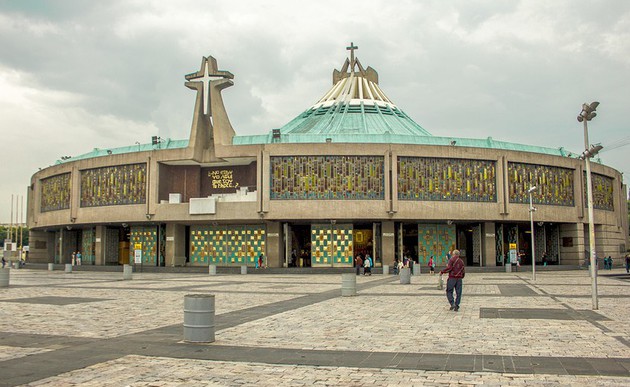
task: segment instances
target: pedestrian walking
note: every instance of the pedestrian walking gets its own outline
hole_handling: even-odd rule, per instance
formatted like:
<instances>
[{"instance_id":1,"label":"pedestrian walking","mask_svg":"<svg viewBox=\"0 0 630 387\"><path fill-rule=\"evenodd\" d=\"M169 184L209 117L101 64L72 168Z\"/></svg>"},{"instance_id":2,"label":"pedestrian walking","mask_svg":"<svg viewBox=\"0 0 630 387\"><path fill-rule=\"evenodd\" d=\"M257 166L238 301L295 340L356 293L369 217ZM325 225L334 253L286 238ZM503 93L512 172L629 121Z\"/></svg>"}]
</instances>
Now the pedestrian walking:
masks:
<instances>
[{"instance_id":1,"label":"pedestrian walking","mask_svg":"<svg viewBox=\"0 0 630 387\"><path fill-rule=\"evenodd\" d=\"M445 273L449 273L449 277L447 283L446 295L450 305L450 310L457 312L459 309L461 300L463 283L463 279L465 275L465 266L463 261L460 257L460 250L452 250L452 256L449 260L446 268L440 271L440 276ZM453 290L456 294L456 298L453 297Z\"/></svg>"},{"instance_id":2,"label":"pedestrian walking","mask_svg":"<svg viewBox=\"0 0 630 387\"><path fill-rule=\"evenodd\" d=\"M4 257L3 255L2 258L2 268L5 268L6 262L5 258ZM628 258L626 260L628 263Z\"/></svg>"},{"instance_id":3,"label":"pedestrian walking","mask_svg":"<svg viewBox=\"0 0 630 387\"><path fill-rule=\"evenodd\" d=\"M627 273L630 273L630 254L626 254L625 259L625 265Z\"/></svg>"}]
</instances>

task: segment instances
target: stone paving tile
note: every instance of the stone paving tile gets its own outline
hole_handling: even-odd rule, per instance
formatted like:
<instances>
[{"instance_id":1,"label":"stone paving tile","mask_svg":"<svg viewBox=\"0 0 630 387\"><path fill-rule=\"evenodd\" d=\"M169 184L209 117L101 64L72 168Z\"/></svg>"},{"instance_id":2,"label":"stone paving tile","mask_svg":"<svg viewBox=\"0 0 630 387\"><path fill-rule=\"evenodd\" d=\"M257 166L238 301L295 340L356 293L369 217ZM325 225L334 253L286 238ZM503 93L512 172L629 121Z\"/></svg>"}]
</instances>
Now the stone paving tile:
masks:
<instances>
[{"instance_id":1,"label":"stone paving tile","mask_svg":"<svg viewBox=\"0 0 630 387\"><path fill-rule=\"evenodd\" d=\"M86 386L153 386L230 386L245 385L268 386L314 386L318 385L335 386L447 386L453 385L540 386L628 386L628 378L618 377L555 375L530 375L484 372L420 371L342 367L296 366L270 365L254 363L244 363L156 358L132 355L38 381L26 385L44 387L81 385Z\"/></svg>"},{"instance_id":2,"label":"stone paving tile","mask_svg":"<svg viewBox=\"0 0 630 387\"><path fill-rule=\"evenodd\" d=\"M323 301L276 313L216 332L216 345L232 345L247 348L263 348L379 352L379 358L388 359L391 353L410 353L390 361L421 364L423 354L436 354L426 359L441 371L418 371L346 367L300 366L194 360L132 355L34 382L30 385L130 385L134 386L261 385L287 386L302 385L565 385L630 385L630 378L560 375L567 372L558 365L557 375L515 374L492 372L448 372L448 354L455 363L458 355L481 355L489 361L479 366L494 369L516 367L505 363L514 356L551 357L574 359L572 373L579 374L580 359L595 358L593 367L612 367L607 373L626 372L606 362L607 358L630 359L630 308L626 307L630 294L630 285L608 277L598 277L600 295L617 295L625 298L600 298L598 313L611 321L512 319L480 319L480 308L567 309L577 313L591 310L590 279L586 271L539 273L535 282L528 273L470 273L465 278L462 308L458 313L450 312L443 291L437 289L437 276L412 276L412 285L401 285L396 276L357 276L358 297L312 298ZM216 315L221 315L329 291L341 293L341 275L222 275L135 273L133 281L122 281L122 273L81 272L69 273L28 270L11 271L11 286L0 292L0 334L44 334L105 340L183 323L183 296L193 293L210 293L216 296ZM69 305L24 304L1 301L30 297L77 297L106 299L102 301ZM22 356L27 359L55 348L42 348L34 343L30 348L0 346L0 362ZM534 292L526 296L500 294L500 285L521 284ZM0 363L0 386L3 371ZM186 355L184 347L178 356ZM459 361L471 361L462 356Z\"/></svg>"},{"instance_id":3,"label":"stone paving tile","mask_svg":"<svg viewBox=\"0 0 630 387\"><path fill-rule=\"evenodd\" d=\"M31 347L27 348L11 346L4 346L0 345L0 362L8 360L17 358L24 357L34 354L48 352L54 350L47 348L35 348Z\"/></svg>"}]
</instances>

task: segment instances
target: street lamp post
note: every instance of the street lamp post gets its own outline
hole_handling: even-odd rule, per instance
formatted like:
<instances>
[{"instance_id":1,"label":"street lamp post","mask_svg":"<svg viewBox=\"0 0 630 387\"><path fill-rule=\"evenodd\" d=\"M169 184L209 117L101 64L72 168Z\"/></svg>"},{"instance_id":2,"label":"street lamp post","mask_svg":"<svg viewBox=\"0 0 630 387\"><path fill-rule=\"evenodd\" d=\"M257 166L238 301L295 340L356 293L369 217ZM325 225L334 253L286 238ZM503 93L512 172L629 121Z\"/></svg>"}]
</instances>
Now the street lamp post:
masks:
<instances>
[{"instance_id":1,"label":"street lamp post","mask_svg":"<svg viewBox=\"0 0 630 387\"><path fill-rule=\"evenodd\" d=\"M533 219L533 212L537 210L533 206L532 197L532 193L537 190L537 185L529 188L528 192L529 196L529 210L530 216L531 238L532 262L532 281L536 280L536 265L535 244L534 226Z\"/></svg>"},{"instance_id":2,"label":"street lamp post","mask_svg":"<svg viewBox=\"0 0 630 387\"><path fill-rule=\"evenodd\" d=\"M591 120L597 115L595 111L600 102L593 102L590 104L583 103L582 110L577 117L578 122L583 122L584 126L584 134L585 150L581 157L585 159L587 192L588 217L589 223L589 241L591 285L592 285L592 310L598 310L597 285L597 265L595 243L595 234L593 214L593 199L591 175L590 163L590 159L602 149L601 145L589 147L587 122Z\"/></svg>"}]
</instances>

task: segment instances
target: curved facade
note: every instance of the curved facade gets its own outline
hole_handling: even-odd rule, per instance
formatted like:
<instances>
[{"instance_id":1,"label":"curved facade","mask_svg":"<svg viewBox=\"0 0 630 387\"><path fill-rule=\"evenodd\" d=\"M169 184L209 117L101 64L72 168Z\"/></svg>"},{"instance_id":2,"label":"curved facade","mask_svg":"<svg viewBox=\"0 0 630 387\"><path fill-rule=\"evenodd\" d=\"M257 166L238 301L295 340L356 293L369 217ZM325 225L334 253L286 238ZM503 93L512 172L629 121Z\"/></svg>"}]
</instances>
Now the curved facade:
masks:
<instances>
[{"instance_id":1,"label":"curved facade","mask_svg":"<svg viewBox=\"0 0 630 387\"><path fill-rule=\"evenodd\" d=\"M68 263L73 251L82 251L83 264L106 265L133 262L156 266L255 265L260 255L269 267L296 266L335 267L351 266L356 253L370 253L378 264L391 264L396 256L407 254L423 264L433 255L442 264L449 249L461 249L469 266L502 266L512 249L528 264L534 255L539 263L576 265L584 261L588 247L588 212L586 208L584 163L559 148L544 148L492 140L433 136L409 117L387 97L378 84L378 74L369 66L366 70L353 55L333 75L333 86L322 98L284 126L259 136L235 136L221 97L222 90L233 85L231 72L219 70L215 58L204 57L199 71L186 76L186 86L197 92L189 140L167 141L92 152L64 160L33 175L28 197L28 221L30 229L30 260L42 262ZM618 257L626 251L628 228L625 203L626 187L619 172L602 164L592 164L597 255ZM535 251L532 252L528 189L532 186L539 187L533 195Z\"/></svg>"}]
</instances>

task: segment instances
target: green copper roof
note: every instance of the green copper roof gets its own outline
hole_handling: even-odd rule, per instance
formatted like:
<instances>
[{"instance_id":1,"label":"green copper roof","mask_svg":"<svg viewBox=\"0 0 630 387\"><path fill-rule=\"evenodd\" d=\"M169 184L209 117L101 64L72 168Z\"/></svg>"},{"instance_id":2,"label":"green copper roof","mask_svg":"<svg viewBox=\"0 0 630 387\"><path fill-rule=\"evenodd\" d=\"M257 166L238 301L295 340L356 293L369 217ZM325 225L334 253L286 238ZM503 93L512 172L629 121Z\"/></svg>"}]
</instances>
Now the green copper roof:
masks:
<instances>
[{"instance_id":1,"label":"green copper roof","mask_svg":"<svg viewBox=\"0 0 630 387\"><path fill-rule=\"evenodd\" d=\"M102 149L94 148L93 151L80 155L71 157L64 160L57 160L55 164L62 164L62 163L98 157L118 154L122 154L146 151L185 148L188 146L188 140L176 140L166 139L161 142L154 145L150 143L144 144L139 144L123 147Z\"/></svg>"},{"instance_id":2,"label":"green copper roof","mask_svg":"<svg viewBox=\"0 0 630 387\"><path fill-rule=\"evenodd\" d=\"M493 140L490 136L486 139L478 139L451 137L423 136L402 135L390 134L375 134L368 136L361 134L333 133L322 134L282 134L280 139L274 139L272 134L263 135L241 136L234 137L233 141L234 145L268 144L275 143L323 143L329 141L335 143L370 143L428 145L459 146L492 149L499 149L528 152L568 157L572 154L561 148L551 148L513 143Z\"/></svg>"},{"instance_id":3,"label":"green copper roof","mask_svg":"<svg viewBox=\"0 0 630 387\"><path fill-rule=\"evenodd\" d=\"M375 103L374 101L363 100L353 103L321 104L308 109L287 124L280 128L280 133L284 135L318 135L341 134L377 135L384 134L418 136L430 136L429 132L416 123L401 110L395 106L387 103Z\"/></svg>"}]
</instances>

